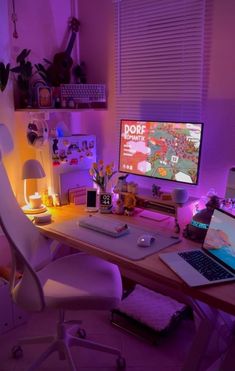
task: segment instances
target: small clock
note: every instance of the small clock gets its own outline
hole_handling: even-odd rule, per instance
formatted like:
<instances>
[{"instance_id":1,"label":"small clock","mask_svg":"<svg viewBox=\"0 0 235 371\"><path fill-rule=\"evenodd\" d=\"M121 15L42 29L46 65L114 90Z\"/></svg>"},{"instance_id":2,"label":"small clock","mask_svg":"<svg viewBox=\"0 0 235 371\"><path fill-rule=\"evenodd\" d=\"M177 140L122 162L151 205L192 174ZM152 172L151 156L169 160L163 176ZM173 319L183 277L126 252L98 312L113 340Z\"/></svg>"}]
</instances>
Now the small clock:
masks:
<instances>
[{"instance_id":1,"label":"small clock","mask_svg":"<svg viewBox=\"0 0 235 371\"><path fill-rule=\"evenodd\" d=\"M112 194L110 193L104 192L102 193L101 193L99 198L100 212L103 213L111 213L112 211Z\"/></svg>"}]
</instances>

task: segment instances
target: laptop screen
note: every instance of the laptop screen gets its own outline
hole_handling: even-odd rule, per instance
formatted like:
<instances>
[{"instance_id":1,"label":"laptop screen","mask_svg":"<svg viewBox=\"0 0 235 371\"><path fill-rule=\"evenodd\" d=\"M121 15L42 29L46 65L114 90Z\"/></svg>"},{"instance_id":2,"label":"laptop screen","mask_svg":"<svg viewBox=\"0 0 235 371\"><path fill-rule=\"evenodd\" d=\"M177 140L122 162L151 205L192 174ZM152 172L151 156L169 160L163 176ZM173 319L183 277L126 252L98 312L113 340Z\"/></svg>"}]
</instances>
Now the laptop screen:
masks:
<instances>
[{"instance_id":1,"label":"laptop screen","mask_svg":"<svg viewBox=\"0 0 235 371\"><path fill-rule=\"evenodd\" d=\"M204 249L217 260L231 270L235 272L235 216L218 209L215 209L207 232L203 246Z\"/></svg>"}]
</instances>

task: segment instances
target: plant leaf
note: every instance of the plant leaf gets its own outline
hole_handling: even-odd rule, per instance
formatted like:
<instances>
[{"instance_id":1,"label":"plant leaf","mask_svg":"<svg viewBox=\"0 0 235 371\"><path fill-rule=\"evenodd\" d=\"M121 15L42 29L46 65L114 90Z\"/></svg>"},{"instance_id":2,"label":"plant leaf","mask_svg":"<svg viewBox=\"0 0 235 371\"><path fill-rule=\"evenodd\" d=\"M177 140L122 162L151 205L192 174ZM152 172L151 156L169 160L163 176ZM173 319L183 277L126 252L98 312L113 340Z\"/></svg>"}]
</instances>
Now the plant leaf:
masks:
<instances>
[{"instance_id":1,"label":"plant leaf","mask_svg":"<svg viewBox=\"0 0 235 371\"><path fill-rule=\"evenodd\" d=\"M6 86L8 81L9 75L10 64L8 63L6 66L5 71L4 69L4 73L2 77L2 84L4 88L3 90L4 90Z\"/></svg>"},{"instance_id":2,"label":"plant leaf","mask_svg":"<svg viewBox=\"0 0 235 371\"><path fill-rule=\"evenodd\" d=\"M35 65L35 66L38 72L41 72L39 71L46 73L46 70L44 66L40 63L36 64Z\"/></svg>"},{"instance_id":3,"label":"plant leaf","mask_svg":"<svg viewBox=\"0 0 235 371\"><path fill-rule=\"evenodd\" d=\"M3 92L5 89L8 81L9 75L10 66L9 62L5 67L4 63L1 62L0 65L0 90Z\"/></svg>"},{"instance_id":4,"label":"plant leaf","mask_svg":"<svg viewBox=\"0 0 235 371\"><path fill-rule=\"evenodd\" d=\"M31 51L30 48L28 51L26 48L25 58L27 58Z\"/></svg>"},{"instance_id":5,"label":"plant leaf","mask_svg":"<svg viewBox=\"0 0 235 371\"><path fill-rule=\"evenodd\" d=\"M18 63L20 63L24 58L24 56L26 49L23 49L19 55L17 56L16 61Z\"/></svg>"},{"instance_id":6,"label":"plant leaf","mask_svg":"<svg viewBox=\"0 0 235 371\"><path fill-rule=\"evenodd\" d=\"M47 81L47 76L42 72L40 71L38 72L39 74L46 83Z\"/></svg>"},{"instance_id":7,"label":"plant leaf","mask_svg":"<svg viewBox=\"0 0 235 371\"><path fill-rule=\"evenodd\" d=\"M31 62L27 61L29 62L26 62L24 70L25 74L25 76L26 78L30 78L32 75L32 66Z\"/></svg>"},{"instance_id":8,"label":"plant leaf","mask_svg":"<svg viewBox=\"0 0 235 371\"><path fill-rule=\"evenodd\" d=\"M12 73L13 72L16 73L20 73L21 71L21 67L20 66L16 66L16 67L10 69Z\"/></svg>"},{"instance_id":9,"label":"plant leaf","mask_svg":"<svg viewBox=\"0 0 235 371\"><path fill-rule=\"evenodd\" d=\"M24 61L30 53L31 52L30 48L29 50L25 48L25 50L24 48L18 56L17 55L16 62L19 63L20 63Z\"/></svg>"},{"instance_id":10,"label":"plant leaf","mask_svg":"<svg viewBox=\"0 0 235 371\"><path fill-rule=\"evenodd\" d=\"M42 59L46 62L46 63L51 65L53 63L45 58Z\"/></svg>"}]
</instances>

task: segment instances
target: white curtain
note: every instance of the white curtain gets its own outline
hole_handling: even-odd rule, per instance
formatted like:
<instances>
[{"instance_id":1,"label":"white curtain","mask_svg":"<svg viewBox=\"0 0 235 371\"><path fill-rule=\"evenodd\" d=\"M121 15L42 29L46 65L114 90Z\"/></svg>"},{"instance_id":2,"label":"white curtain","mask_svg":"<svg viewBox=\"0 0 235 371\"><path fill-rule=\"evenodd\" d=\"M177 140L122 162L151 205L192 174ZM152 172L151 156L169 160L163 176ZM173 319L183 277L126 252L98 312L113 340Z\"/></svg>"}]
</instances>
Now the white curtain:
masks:
<instances>
[{"instance_id":1,"label":"white curtain","mask_svg":"<svg viewBox=\"0 0 235 371\"><path fill-rule=\"evenodd\" d=\"M117 0L114 5L115 9L116 62L116 91L117 125L118 127L120 118L131 119L191 121L201 121L201 108L203 93L204 32L205 0Z\"/></svg>"}]
</instances>

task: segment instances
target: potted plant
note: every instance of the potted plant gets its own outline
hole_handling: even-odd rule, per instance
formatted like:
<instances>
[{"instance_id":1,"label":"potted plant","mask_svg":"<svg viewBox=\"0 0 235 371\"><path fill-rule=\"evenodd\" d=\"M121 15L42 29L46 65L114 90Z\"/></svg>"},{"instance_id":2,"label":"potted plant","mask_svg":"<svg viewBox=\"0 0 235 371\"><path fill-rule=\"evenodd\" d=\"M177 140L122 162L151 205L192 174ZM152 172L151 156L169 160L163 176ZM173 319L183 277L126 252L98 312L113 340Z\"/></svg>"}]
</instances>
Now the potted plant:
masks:
<instances>
[{"instance_id":1,"label":"potted plant","mask_svg":"<svg viewBox=\"0 0 235 371\"><path fill-rule=\"evenodd\" d=\"M48 75L48 71L41 63L37 63L36 65L35 63L35 67L37 71L37 72L46 84L48 86L52 86L52 84L50 80L50 76ZM46 59L44 58L42 59L49 65L53 64L52 63Z\"/></svg>"},{"instance_id":2,"label":"potted plant","mask_svg":"<svg viewBox=\"0 0 235 371\"><path fill-rule=\"evenodd\" d=\"M8 81L10 68L10 64L9 63L5 65L3 62L0 62L0 90L3 92L5 89Z\"/></svg>"},{"instance_id":3,"label":"potted plant","mask_svg":"<svg viewBox=\"0 0 235 371\"><path fill-rule=\"evenodd\" d=\"M90 167L89 173L92 178L93 182L96 183L102 193L106 191L106 187L108 183L111 178L116 172L115 170L114 172L114 166L113 162L105 166L103 160L99 160L98 163L93 163L91 169Z\"/></svg>"},{"instance_id":4,"label":"potted plant","mask_svg":"<svg viewBox=\"0 0 235 371\"><path fill-rule=\"evenodd\" d=\"M28 107L32 106L32 100L31 85L33 73L33 68L32 64L27 58L32 50L24 49L23 49L17 57L15 61L19 64L17 66L10 69L10 71L16 74L17 74L17 82L18 92L20 100L20 103L19 101L21 107Z\"/></svg>"}]
</instances>

